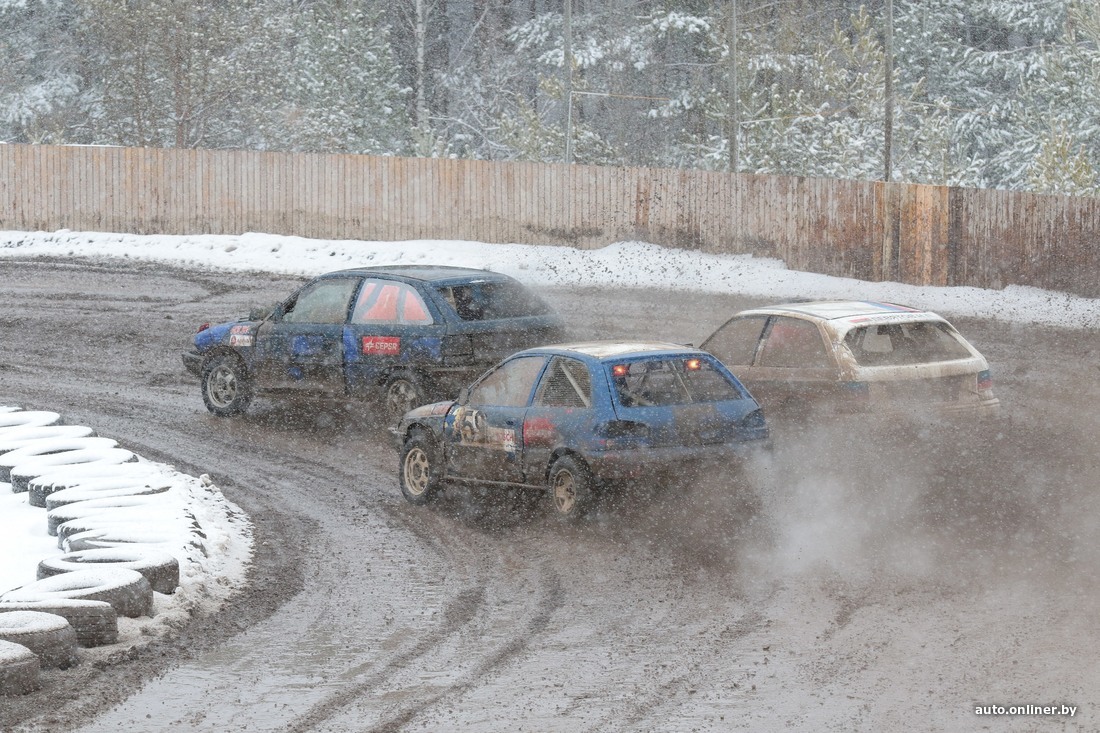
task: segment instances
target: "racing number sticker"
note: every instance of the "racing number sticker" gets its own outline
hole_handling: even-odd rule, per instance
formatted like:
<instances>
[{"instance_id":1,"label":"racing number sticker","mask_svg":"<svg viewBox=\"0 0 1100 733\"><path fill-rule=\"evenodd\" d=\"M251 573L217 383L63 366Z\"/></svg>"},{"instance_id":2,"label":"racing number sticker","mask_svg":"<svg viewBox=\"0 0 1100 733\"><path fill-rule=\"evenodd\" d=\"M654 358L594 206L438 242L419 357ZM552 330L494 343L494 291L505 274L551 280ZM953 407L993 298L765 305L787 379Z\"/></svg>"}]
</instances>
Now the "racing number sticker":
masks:
<instances>
[{"instance_id":1,"label":"racing number sticker","mask_svg":"<svg viewBox=\"0 0 1100 733\"><path fill-rule=\"evenodd\" d=\"M362 336L361 349L363 354L386 355L396 356L400 353L401 337L370 336Z\"/></svg>"},{"instance_id":2,"label":"racing number sticker","mask_svg":"<svg viewBox=\"0 0 1100 733\"><path fill-rule=\"evenodd\" d=\"M240 325L231 327L229 339L229 345L233 347L249 347L253 346L253 336L251 332L251 326L245 325Z\"/></svg>"}]
</instances>

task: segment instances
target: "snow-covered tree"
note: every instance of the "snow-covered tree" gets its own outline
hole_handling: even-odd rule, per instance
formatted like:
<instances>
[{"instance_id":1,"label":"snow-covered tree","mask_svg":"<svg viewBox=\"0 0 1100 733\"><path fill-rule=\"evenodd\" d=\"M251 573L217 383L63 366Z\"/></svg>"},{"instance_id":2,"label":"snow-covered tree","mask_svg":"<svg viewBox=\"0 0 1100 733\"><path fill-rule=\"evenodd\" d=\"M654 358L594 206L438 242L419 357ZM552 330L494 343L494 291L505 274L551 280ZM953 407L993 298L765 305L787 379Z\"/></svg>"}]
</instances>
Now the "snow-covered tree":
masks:
<instances>
[{"instance_id":1,"label":"snow-covered tree","mask_svg":"<svg viewBox=\"0 0 1100 733\"><path fill-rule=\"evenodd\" d=\"M286 96L279 106L285 138L280 147L296 150L380 154L405 153L410 137L404 99L406 91L400 84L382 15L369 0L316 0L306 6L296 20L296 43L290 56L285 74Z\"/></svg>"},{"instance_id":2,"label":"snow-covered tree","mask_svg":"<svg viewBox=\"0 0 1100 733\"><path fill-rule=\"evenodd\" d=\"M73 37L78 13L70 0L0 0L0 81L0 141L24 143L57 143L79 137L85 113L82 94L81 57Z\"/></svg>"}]
</instances>

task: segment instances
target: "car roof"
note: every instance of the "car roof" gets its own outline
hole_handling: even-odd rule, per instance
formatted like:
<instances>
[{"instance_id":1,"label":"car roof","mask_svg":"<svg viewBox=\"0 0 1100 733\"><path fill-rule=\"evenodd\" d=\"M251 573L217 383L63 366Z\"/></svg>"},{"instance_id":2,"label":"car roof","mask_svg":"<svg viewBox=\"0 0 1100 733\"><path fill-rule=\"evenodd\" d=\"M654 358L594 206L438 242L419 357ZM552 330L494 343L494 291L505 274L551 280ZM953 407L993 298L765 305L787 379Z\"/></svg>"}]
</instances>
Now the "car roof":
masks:
<instances>
[{"instance_id":1,"label":"car roof","mask_svg":"<svg viewBox=\"0 0 1100 733\"><path fill-rule=\"evenodd\" d=\"M887 302L875 301L833 300L821 300L817 301L797 301L756 308L743 311L737 315L754 314L783 315L792 315L810 319L825 321L847 320L876 321L881 319L890 320L909 320L927 318L942 320L938 315L929 311Z\"/></svg>"},{"instance_id":2,"label":"car roof","mask_svg":"<svg viewBox=\"0 0 1100 733\"><path fill-rule=\"evenodd\" d=\"M513 279L503 274L480 269L438 265L383 265L377 266L347 269L330 273L326 275L344 275L383 276L437 283L450 282L493 281L509 281Z\"/></svg>"},{"instance_id":3,"label":"car roof","mask_svg":"<svg viewBox=\"0 0 1100 733\"><path fill-rule=\"evenodd\" d=\"M614 341L606 340L557 344L539 347L529 350L532 353L549 353L559 355L576 355L588 357L598 360L645 356L658 356L676 353L701 353L699 349L690 345L643 341Z\"/></svg>"}]
</instances>

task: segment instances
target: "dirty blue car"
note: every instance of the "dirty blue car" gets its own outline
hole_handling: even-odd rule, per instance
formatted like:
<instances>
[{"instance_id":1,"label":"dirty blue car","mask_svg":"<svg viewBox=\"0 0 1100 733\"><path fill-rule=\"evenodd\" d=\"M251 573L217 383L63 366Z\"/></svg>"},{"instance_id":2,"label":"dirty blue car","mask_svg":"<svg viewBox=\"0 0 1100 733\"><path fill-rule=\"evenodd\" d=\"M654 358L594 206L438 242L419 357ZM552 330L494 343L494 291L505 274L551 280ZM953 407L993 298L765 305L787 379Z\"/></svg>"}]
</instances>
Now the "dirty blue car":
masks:
<instances>
[{"instance_id":1,"label":"dirty blue car","mask_svg":"<svg viewBox=\"0 0 1100 733\"><path fill-rule=\"evenodd\" d=\"M392 423L411 408L428 401L457 395L462 386L507 355L527 347L562 340L563 320L545 302L518 281L504 275L476 269L435 266L381 266L332 272L311 280L268 313L256 310L247 318L216 325L204 324L193 338L193 348L181 355L186 368L200 379L204 405L215 415L228 416L244 412L255 395L316 398L362 398L379 400Z\"/></svg>"},{"instance_id":2,"label":"dirty blue car","mask_svg":"<svg viewBox=\"0 0 1100 733\"><path fill-rule=\"evenodd\" d=\"M664 472L681 471L702 461L737 462L770 446L769 430L759 404L721 362L705 351L679 345L655 343L590 342L533 348L510 356L460 393L458 399L421 406L407 413L392 432L399 447L399 484L406 499L413 504L427 504L449 483L546 490L556 515L566 520L585 515L603 491L635 481L651 481Z\"/></svg>"}]
</instances>

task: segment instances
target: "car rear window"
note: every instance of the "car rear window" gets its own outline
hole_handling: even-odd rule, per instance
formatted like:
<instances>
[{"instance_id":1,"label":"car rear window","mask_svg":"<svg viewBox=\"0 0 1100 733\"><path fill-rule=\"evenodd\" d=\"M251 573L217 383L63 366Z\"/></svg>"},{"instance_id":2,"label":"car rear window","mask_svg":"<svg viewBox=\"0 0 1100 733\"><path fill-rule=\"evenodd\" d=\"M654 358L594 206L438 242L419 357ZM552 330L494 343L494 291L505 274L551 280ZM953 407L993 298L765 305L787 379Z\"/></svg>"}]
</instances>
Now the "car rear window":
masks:
<instances>
[{"instance_id":1,"label":"car rear window","mask_svg":"<svg viewBox=\"0 0 1100 733\"><path fill-rule=\"evenodd\" d=\"M459 317L465 321L480 321L546 315L553 311L533 293L519 283L502 281L468 283L439 287L438 291Z\"/></svg>"},{"instance_id":2,"label":"car rear window","mask_svg":"<svg viewBox=\"0 0 1100 733\"><path fill-rule=\"evenodd\" d=\"M740 399L741 395L735 384L706 359L689 356L628 362L610 365L613 382L620 404L625 407L667 406Z\"/></svg>"},{"instance_id":3,"label":"car rear window","mask_svg":"<svg viewBox=\"0 0 1100 733\"><path fill-rule=\"evenodd\" d=\"M854 329L846 334L844 342L859 364L865 366L891 366L955 360L968 358L973 355L963 344L960 337L949 324L938 321L922 321L909 323L871 325Z\"/></svg>"}]
</instances>

